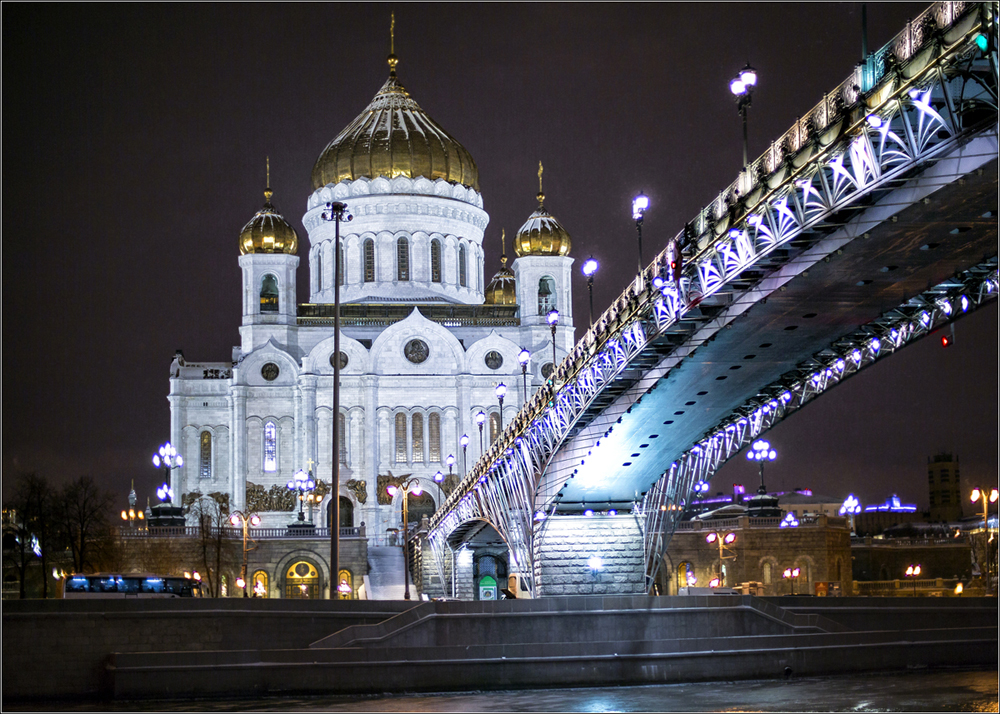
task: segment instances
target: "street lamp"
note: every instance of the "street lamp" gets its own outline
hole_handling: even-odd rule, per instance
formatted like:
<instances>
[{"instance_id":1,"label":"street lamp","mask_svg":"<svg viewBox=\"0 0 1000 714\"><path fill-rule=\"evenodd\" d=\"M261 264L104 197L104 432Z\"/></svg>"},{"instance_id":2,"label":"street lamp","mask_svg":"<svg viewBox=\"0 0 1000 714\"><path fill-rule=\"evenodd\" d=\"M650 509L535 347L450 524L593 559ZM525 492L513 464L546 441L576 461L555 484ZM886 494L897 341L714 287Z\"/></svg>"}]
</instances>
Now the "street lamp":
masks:
<instances>
[{"instance_id":1,"label":"street lamp","mask_svg":"<svg viewBox=\"0 0 1000 714\"><path fill-rule=\"evenodd\" d=\"M795 589L796 591L795 582L800 574L800 568L796 567L794 568L787 568L783 573L782 577L787 580L791 580L791 587L792 593L790 594L796 595Z\"/></svg>"},{"instance_id":2,"label":"street lamp","mask_svg":"<svg viewBox=\"0 0 1000 714\"><path fill-rule=\"evenodd\" d=\"M736 98L739 112L742 119L743 129L743 166L746 167L748 163L748 152L747 111L751 104L753 90L757 81L757 73L748 63L730 83L730 89Z\"/></svg>"},{"instance_id":3,"label":"street lamp","mask_svg":"<svg viewBox=\"0 0 1000 714\"><path fill-rule=\"evenodd\" d=\"M632 206L632 216L635 221L637 231L638 243L638 266L640 275L643 269L642 248L642 239L641 230L644 214L649 205L649 199L641 192L633 199Z\"/></svg>"},{"instance_id":4,"label":"street lamp","mask_svg":"<svg viewBox=\"0 0 1000 714\"><path fill-rule=\"evenodd\" d=\"M913 585L913 591L915 597L916 595L916 578L920 575L921 571L921 564L912 564L907 567L905 572L905 576L912 579Z\"/></svg>"},{"instance_id":5,"label":"street lamp","mask_svg":"<svg viewBox=\"0 0 1000 714\"><path fill-rule=\"evenodd\" d=\"M720 566L719 577L710 581L709 587L719 587L725 585L724 561L728 559L735 559L737 555L731 552L727 556L726 551L730 550L728 547L736 541L737 537L734 532L729 532L724 535L718 532L711 532L706 537L706 542L710 544L718 543Z\"/></svg>"},{"instance_id":6,"label":"street lamp","mask_svg":"<svg viewBox=\"0 0 1000 714\"><path fill-rule=\"evenodd\" d=\"M501 382L495 387L495 395L499 402L500 411L499 414L499 433L503 433L503 403L507 388L505 384Z\"/></svg>"},{"instance_id":7,"label":"street lamp","mask_svg":"<svg viewBox=\"0 0 1000 714\"><path fill-rule=\"evenodd\" d=\"M969 498L972 503L981 502L982 506L984 535L984 548L985 574L986 592L992 591L992 559L990 555L990 545L993 541L993 536L989 529L988 516L988 507L990 503L996 503L1000 495L997 488L986 489L981 487L974 487Z\"/></svg>"},{"instance_id":8,"label":"street lamp","mask_svg":"<svg viewBox=\"0 0 1000 714\"><path fill-rule=\"evenodd\" d=\"M135 509L137 498L134 488L134 480L132 483L132 487L128 496L129 507L127 511L123 510L121 513L121 518L129 523L130 528L134 528L136 520L144 520L144 514L142 509Z\"/></svg>"},{"instance_id":9,"label":"street lamp","mask_svg":"<svg viewBox=\"0 0 1000 714\"><path fill-rule=\"evenodd\" d=\"M333 221L335 225L334 258L334 345L332 414L332 488L333 494L329 527L331 540L330 573L339 574L339 511L338 492L340 480L340 443L339 419L341 354L340 343L340 284L341 264L340 221L350 222L354 218L347 210L347 205L341 202L328 202L327 212L320 215L324 221ZM330 600L335 598L333 584L331 579Z\"/></svg>"},{"instance_id":10,"label":"street lamp","mask_svg":"<svg viewBox=\"0 0 1000 714\"><path fill-rule=\"evenodd\" d=\"M481 446L481 457L485 452L483 430L484 424L486 417L485 413L481 410L476 414L475 419L479 429Z\"/></svg>"},{"instance_id":11,"label":"street lamp","mask_svg":"<svg viewBox=\"0 0 1000 714\"><path fill-rule=\"evenodd\" d=\"M861 509L860 503L856 497L851 493L844 502L839 510L839 515L848 515L851 535L853 535L855 531L854 518L855 514L860 513Z\"/></svg>"},{"instance_id":12,"label":"street lamp","mask_svg":"<svg viewBox=\"0 0 1000 714\"><path fill-rule=\"evenodd\" d=\"M170 498L173 499L173 491L168 487L172 479L171 473L176 469L182 467L184 462L182 457L172 445L169 441L159 448L158 453L153 455L152 460L155 467L164 469L167 475L165 477L166 483L164 484L170 491ZM161 497L161 501L166 500Z\"/></svg>"},{"instance_id":13,"label":"street lamp","mask_svg":"<svg viewBox=\"0 0 1000 714\"><path fill-rule=\"evenodd\" d=\"M777 455L776 450L772 449L767 441L759 440L752 445L752 450L747 452L747 456L748 460L759 462L760 487L757 492L762 495L766 494L766 490L763 477L764 471L764 465L766 461L771 461L775 460Z\"/></svg>"},{"instance_id":14,"label":"street lamp","mask_svg":"<svg viewBox=\"0 0 1000 714\"><path fill-rule=\"evenodd\" d=\"M592 328L594 322L593 295L593 288L594 276L599 268L599 263L591 255L584 263L582 267L582 272L587 278L589 301L589 307L590 323ZM641 264L641 255L640 262Z\"/></svg>"},{"instance_id":15,"label":"street lamp","mask_svg":"<svg viewBox=\"0 0 1000 714\"><path fill-rule=\"evenodd\" d=\"M467 472L467 447L469 443L469 438L467 434L463 434L460 439L460 444L462 448L463 456L463 468L462 473L463 479Z\"/></svg>"},{"instance_id":16,"label":"street lamp","mask_svg":"<svg viewBox=\"0 0 1000 714\"><path fill-rule=\"evenodd\" d=\"M286 486L288 490L297 494L297 498L299 502L298 527L306 527L303 509L303 505L305 498L305 494L312 491L316 486L315 481L310 477L312 476L301 469L294 474L294 479L287 482Z\"/></svg>"},{"instance_id":17,"label":"street lamp","mask_svg":"<svg viewBox=\"0 0 1000 714\"><path fill-rule=\"evenodd\" d=\"M401 494L402 502L403 530L403 539L402 543L403 551L405 589L404 590L404 599L410 601L408 557L408 521L407 500L409 495L420 496L422 493L422 488L416 478L410 478L402 483L400 486L390 485L387 488L387 492L390 496L395 497L397 493Z\"/></svg>"},{"instance_id":18,"label":"street lamp","mask_svg":"<svg viewBox=\"0 0 1000 714\"><path fill-rule=\"evenodd\" d=\"M527 370L530 359L530 353L526 348L522 348L518 355L518 361L520 364L522 369L523 385L523 398L525 404L527 401Z\"/></svg>"},{"instance_id":19,"label":"street lamp","mask_svg":"<svg viewBox=\"0 0 1000 714\"><path fill-rule=\"evenodd\" d=\"M556 334L559 318L559 313L557 309L552 309L547 315L547 321L550 326L552 339L553 357L553 370L551 376L553 386L555 382L555 368L557 363L556 356Z\"/></svg>"},{"instance_id":20,"label":"street lamp","mask_svg":"<svg viewBox=\"0 0 1000 714\"><path fill-rule=\"evenodd\" d=\"M247 543L248 539L248 530L250 526L257 527L261 521L259 515L255 513L247 514L238 510L234 510L230 516L230 523L234 526L242 526L243 561L242 562L241 577L237 584L243 591L243 597L248 597L246 585L247 565L247 558L248 550L253 549L248 547Z\"/></svg>"}]
</instances>

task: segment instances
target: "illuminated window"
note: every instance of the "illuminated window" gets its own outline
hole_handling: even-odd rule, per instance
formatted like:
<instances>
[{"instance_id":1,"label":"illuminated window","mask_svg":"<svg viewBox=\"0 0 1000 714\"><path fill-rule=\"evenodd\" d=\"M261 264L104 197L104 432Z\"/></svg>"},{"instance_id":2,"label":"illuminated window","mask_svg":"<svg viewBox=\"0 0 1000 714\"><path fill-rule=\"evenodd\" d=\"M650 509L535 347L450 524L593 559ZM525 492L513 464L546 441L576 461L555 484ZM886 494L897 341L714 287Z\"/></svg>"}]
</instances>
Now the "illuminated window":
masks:
<instances>
[{"instance_id":1,"label":"illuminated window","mask_svg":"<svg viewBox=\"0 0 1000 714\"><path fill-rule=\"evenodd\" d=\"M398 463L407 463L407 431L406 416L401 413L395 415L395 461Z\"/></svg>"},{"instance_id":2,"label":"illuminated window","mask_svg":"<svg viewBox=\"0 0 1000 714\"><path fill-rule=\"evenodd\" d=\"M342 414L338 420L338 439L339 443L338 447L340 464L348 464L347 456L348 452L347 443L346 420Z\"/></svg>"},{"instance_id":3,"label":"illuminated window","mask_svg":"<svg viewBox=\"0 0 1000 714\"><path fill-rule=\"evenodd\" d=\"M769 562L765 562L762 567L762 580L765 585L770 585L772 581L772 564Z\"/></svg>"},{"instance_id":4,"label":"illuminated window","mask_svg":"<svg viewBox=\"0 0 1000 714\"><path fill-rule=\"evenodd\" d=\"M268 472L273 472L277 470L277 457L276 453L277 447L277 440L276 436L277 432L276 425L273 421L268 421L264 427L263 471Z\"/></svg>"},{"instance_id":5,"label":"illuminated window","mask_svg":"<svg viewBox=\"0 0 1000 714\"><path fill-rule=\"evenodd\" d=\"M554 279L546 275L539 280L538 297L538 314L543 316L548 314L552 310L557 308L557 304Z\"/></svg>"},{"instance_id":6,"label":"illuminated window","mask_svg":"<svg viewBox=\"0 0 1000 714\"><path fill-rule=\"evenodd\" d=\"M459 280L460 286L465 287L467 286L467 280L466 249L464 245L460 245L459 250Z\"/></svg>"},{"instance_id":7,"label":"illuminated window","mask_svg":"<svg viewBox=\"0 0 1000 714\"><path fill-rule=\"evenodd\" d=\"M423 444L424 446L423 421L423 416L420 414L413 414L412 419L412 461L424 461Z\"/></svg>"},{"instance_id":8,"label":"illuminated window","mask_svg":"<svg viewBox=\"0 0 1000 714\"><path fill-rule=\"evenodd\" d=\"M285 597L295 599L317 599L320 595L320 584L319 573L315 565L307 561L298 561L290 566L285 575Z\"/></svg>"},{"instance_id":9,"label":"illuminated window","mask_svg":"<svg viewBox=\"0 0 1000 714\"><path fill-rule=\"evenodd\" d=\"M397 241L397 281L409 281L409 248L407 239L401 236Z\"/></svg>"},{"instance_id":10,"label":"illuminated window","mask_svg":"<svg viewBox=\"0 0 1000 714\"><path fill-rule=\"evenodd\" d=\"M441 462L440 418L439 413L431 413L428 417L428 449L429 453L428 460L431 462Z\"/></svg>"},{"instance_id":11,"label":"illuminated window","mask_svg":"<svg viewBox=\"0 0 1000 714\"><path fill-rule=\"evenodd\" d=\"M339 571L338 584L337 590L339 599L353 599L354 595L353 586L353 576L349 570L344 569Z\"/></svg>"},{"instance_id":12,"label":"illuminated window","mask_svg":"<svg viewBox=\"0 0 1000 714\"><path fill-rule=\"evenodd\" d=\"M441 245L439 240L433 239L431 242L431 278L432 282L439 283L441 282Z\"/></svg>"},{"instance_id":13,"label":"illuminated window","mask_svg":"<svg viewBox=\"0 0 1000 714\"><path fill-rule=\"evenodd\" d=\"M274 275L268 274L263 277L260 295L260 310L262 313L267 312L278 312L279 308L279 296L278 292L277 281Z\"/></svg>"},{"instance_id":14,"label":"illuminated window","mask_svg":"<svg viewBox=\"0 0 1000 714\"><path fill-rule=\"evenodd\" d=\"M260 597L264 598L268 597L268 576L266 572L262 570L254 572L251 582L251 589L254 597Z\"/></svg>"},{"instance_id":15,"label":"illuminated window","mask_svg":"<svg viewBox=\"0 0 1000 714\"><path fill-rule=\"evenodd\" d=\"M682 562L678 565L677 572L677 588L687 588L695 585L696 581L692 564L689 562Z\"/></svg>"},{"instance_id":16,"label":"illuminated window","mask_svg":"<svg viewBox=\"0 0 1000 714\"><path fill-rule=\"evenodd\" d=\"M212 474L211 460L212 458L212 449L211 434L207 431L203 431L200 436L200 455L199 476L203 479L212 479Z\"/></svg>"},{"instance_id":17,"label":"illuminated window","mask_svg":"<svg viewBox=\"0 0 1000 714\"><path fill-rule=\"evenodd\" d=\"M363 244L363 268L364 282L375 282L375 268L374 241L368 237Z\"/></svg>"},{"instance_id":18,"label":"illuminated window","mask_svg":"<svg viewBox=\"0 0 1000 714\"><path fill-rule=\"evenodd\" d=\"M489 441L491 444L500 436L500 419L499 414L494 412L489 415Z\"/></svg>"}]
</instances>

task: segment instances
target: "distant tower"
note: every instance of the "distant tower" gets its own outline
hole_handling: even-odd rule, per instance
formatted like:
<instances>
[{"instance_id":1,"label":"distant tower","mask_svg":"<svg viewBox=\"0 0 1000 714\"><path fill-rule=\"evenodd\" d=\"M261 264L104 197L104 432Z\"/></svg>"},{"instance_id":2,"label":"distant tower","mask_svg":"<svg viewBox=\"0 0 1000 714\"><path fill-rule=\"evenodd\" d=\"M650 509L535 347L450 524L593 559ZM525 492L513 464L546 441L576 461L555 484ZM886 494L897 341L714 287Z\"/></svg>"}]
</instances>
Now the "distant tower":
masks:
<instances>
[{"instance_id":1,"label":"distant tower","mask_svg":"<svg viewBox=\"0 0 1000 714\"><path fill-rule=\"evenodd\" d=\"M930 514L930 520L935 522L940 521L948 522L957 520L962 517L962 509L960 493L960 480L959 461L958 457L951 454L943 452L928 458L928 479Z\"/></svg>"}]
</instances>

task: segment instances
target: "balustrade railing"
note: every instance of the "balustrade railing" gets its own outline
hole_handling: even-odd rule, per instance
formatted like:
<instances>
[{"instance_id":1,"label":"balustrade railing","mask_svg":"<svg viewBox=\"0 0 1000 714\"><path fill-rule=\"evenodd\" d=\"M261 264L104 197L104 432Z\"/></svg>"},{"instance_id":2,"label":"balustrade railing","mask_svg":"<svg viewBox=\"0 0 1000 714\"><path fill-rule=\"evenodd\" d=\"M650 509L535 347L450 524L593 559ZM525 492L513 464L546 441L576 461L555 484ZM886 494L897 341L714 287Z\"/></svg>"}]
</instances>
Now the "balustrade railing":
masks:
<instances>
[{"instance_id":1,"label":"balustrade railing","mask_svg":"<svg viewBox=\"0 0 1000 714\"><path fill-rule=\"evenodd\" d=\"M779 517L741 517L736 518L713 520L701 520L681 521L676 524L676 531L714 531L731 530L741 528L779 528L783 519ZM835 527L847 527L847 518L827 516L808 517L804 516L799 518L799 527L814 527L818 526Z\"/></svg>"},{"instance_id":2,"label":"balustrade railing","mask_svg":"<svg viewBox=\"0 0 1000 714\"><path fill-rule=\"evenodd\" d=\"M248 528L248 537L255 540L276 539L300 539L307 538L330 539L330 529L325 527L306 528L293 526L274 528ZM127 526L118 526L118 532L122 538L201 538L203 533L201 528L197 526L131 528ZM212 537L220 537L225 538L242 539L242 528L223 527L211 529L208 535ZM365 527L342 527L340 531L340 539L358 539L366 537Z\"/></svg>"}]
</instances>

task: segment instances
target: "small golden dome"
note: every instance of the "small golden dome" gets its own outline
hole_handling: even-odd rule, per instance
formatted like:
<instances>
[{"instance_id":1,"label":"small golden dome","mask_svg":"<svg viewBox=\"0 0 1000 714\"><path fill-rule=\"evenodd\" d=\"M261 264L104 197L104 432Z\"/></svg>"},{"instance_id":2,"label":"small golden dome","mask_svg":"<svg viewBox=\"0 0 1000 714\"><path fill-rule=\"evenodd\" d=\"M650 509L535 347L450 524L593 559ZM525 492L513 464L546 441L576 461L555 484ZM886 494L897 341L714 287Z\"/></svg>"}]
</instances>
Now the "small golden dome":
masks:
<instances>
[{"instance_id":1,"label":"small golden dome","mask_svg":"<svg viewBox=\"0 0 1000 714\"><path fill-rule=\"evenodd\" d=\"M516 281L514 274L510 269L506 267L507 259L504 248L501 257L501 269L494 276L486 288L484 294L484 304L495 305L517 305ZM504 235L502 231L502 240Z\"/></svg>"},{"instance_id":2,"label":"small golden dome","mask_svg":"<svg viewBox=\"0 0 1000 714\"><path fill-rule=\"evenodd\" d=\"M245 226L240 233L239 246L241 254L256 253L278 253L295 254L297 250L298 237L296 232L285 220L271 202L272 191L268 188L264 193L266 201L264 205Z\"/></svg>"},{"instance_id":3,"label":"small golden dome","mask_svg":"<svg viewBox=\"0 0 1000 714\"><path fill-rule=\"evenodd\" d=\"M571 239L568 233L555 217L543 206L544 194L538 193L539 206L519 229L514 242L515 252L518 257L529 256L564 256L568 254L571 248Z\"/></svg>"},{"instance_id":4,"label":"small golden dome","mask_svg":"<svg viewBox=\"0 0 1000 714\"><path fill-rule=\"evenodd\" d=\"M313 190L331 184L362 178L424 177L433 181L440 178L479 190L477 167L469 152L424 112L397 79L395 70L398 60L394 55L389 55L390 76L365 110L324 149L311 171Z\"/></svg>"}]
</instances>

